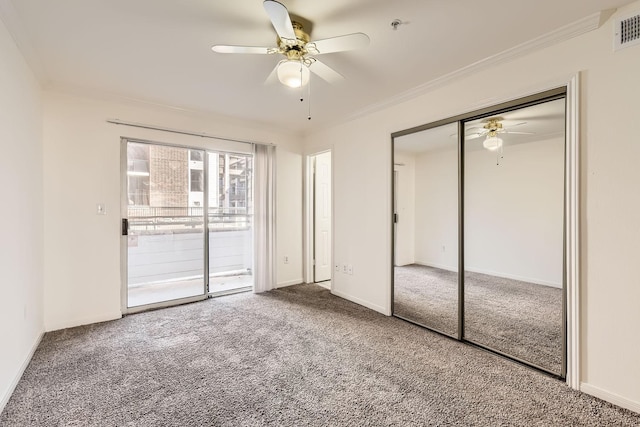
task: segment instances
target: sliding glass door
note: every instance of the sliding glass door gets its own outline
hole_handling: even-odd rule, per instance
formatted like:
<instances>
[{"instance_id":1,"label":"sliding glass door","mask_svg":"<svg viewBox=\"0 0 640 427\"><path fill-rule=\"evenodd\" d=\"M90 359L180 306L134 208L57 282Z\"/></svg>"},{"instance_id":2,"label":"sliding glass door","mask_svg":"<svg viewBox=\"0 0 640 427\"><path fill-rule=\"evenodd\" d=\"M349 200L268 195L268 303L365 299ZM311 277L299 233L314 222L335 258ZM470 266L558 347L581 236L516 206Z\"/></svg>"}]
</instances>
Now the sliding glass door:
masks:
<instances>
[{"instance_id":1,"label":"sliding glass door","mask_svg":"<svg viewBox=\"0 0 640 427\"><path fill-rule=\"evenodd\" d=\"M127 140L122 141L123 188L123 209L122 234L126 240L123 259L124 269L124 311L130 311L203 299L209 294L217 294L250 289L253 283L252 170L252 153L237 154Z\"/></svg>"},{"instance_id":2,"label":"sliding glass door","mask_svg":"<svg viewBox=\"0 0 640 427\"><path fill-rule=\"evenodd\" d=\"M216 294L241 289L249 289L253 284L253 224L252 183L253 157L249 154L207 152L209 176L208 181L208 224L209 236L208 243L209 279L209 292Z\"/></svg>"}]
</instances>

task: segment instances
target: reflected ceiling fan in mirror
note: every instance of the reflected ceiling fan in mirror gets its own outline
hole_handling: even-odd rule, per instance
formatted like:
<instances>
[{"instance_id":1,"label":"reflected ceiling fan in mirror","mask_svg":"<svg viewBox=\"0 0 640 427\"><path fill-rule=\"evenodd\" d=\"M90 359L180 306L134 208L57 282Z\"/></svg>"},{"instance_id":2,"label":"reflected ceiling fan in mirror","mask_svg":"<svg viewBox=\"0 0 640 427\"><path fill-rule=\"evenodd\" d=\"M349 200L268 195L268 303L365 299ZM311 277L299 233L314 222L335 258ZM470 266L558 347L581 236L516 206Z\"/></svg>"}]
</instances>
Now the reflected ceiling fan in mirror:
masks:
<instances>
[{"instance_id":1,"label":"reflected ceiling fan in mirror","mask_svg":"<svg viewBox=\"0 0 640 427\"><path fill-rule=\"evenodd\" d=\"M344 77L336 71L314 57L323 54L353 50L369 46L369 37L363 33L354 33L310 42L309 34L305 32L303 26L300 22L292 20L286 7L280 2L273 0L264 0L263 6L277 34L276 47L263 47L216 45L212 47L213 51L219 53L266 54L280 54L285 57L276 66L270 76L277 75L279 81L286 86L297 88L304 86L309 82L310 72L312 72L327 82L332 83L343 79Z\"/></svg>"},{"instance_id":2,"label":"reflected ceiling fan in mirror","mask_svg":"<svg viewBox=\"0 0 640 427\"><path fill-rule=\"evenodd\" d=\"M502 147L503 140L497 136L500 134L509 134L532 135L532 132L521 132L509 130L512 128L526 124L528 122L522 122L507 126L504 126L502 122L504 119L501 117L494 117L484 120L485 124L482 128L474 127L476 128L469 128L465 135L465 139L473 139L483 137L487 137L483 143L484 148L493 151L497 150Z\"/></svg>"},{"instance_id":3,"label":"reflected ceiling fan in mirror","mask_svg":"<svg viewBox=\"0 0 640 427\"><path fill-rule=\"evenodd\" d=\"M534 133L530 132L521 132L509 130L512 128L526 124L528 122L522 122L511 125L507 127L503 125L502 121L505 120L501 117L493 117L484 120L485 124L482 128L470 128L468 133L465 133L465 139L472 139L484 137L483 146L487 150L497 152L497 164L499 164L499 159L503 157L503 139L498 136L500 134L508 134L531 135Z\"/></svg>"}]
</instances>

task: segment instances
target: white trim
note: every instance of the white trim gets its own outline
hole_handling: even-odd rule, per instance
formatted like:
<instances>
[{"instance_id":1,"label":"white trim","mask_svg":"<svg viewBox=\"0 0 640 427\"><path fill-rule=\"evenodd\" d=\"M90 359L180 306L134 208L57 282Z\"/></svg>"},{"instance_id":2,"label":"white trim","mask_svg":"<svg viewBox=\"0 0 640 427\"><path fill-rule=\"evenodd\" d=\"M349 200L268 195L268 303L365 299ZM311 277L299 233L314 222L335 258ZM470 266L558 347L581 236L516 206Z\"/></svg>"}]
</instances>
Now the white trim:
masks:
<instances>
[{"instance_id":1,"label":"white trim","mask_svg":"<svg viewBox=\"0 0 640 427\"><path fill-rule=\"evenodd\" d=\"M378 305L373 304L369 302L342 292L332 289L331 292L334 295L358 304L387 316L391 316L391 310Z\"/></svg>"},{"instance_id":2,"label":"white trim","mask_svg":"<svg viewBox=\"0 0 640 427\"><path fill-rule=\"evenodd\" d=\"M22 377L32 358L42 339L44 335L44 332L42 332L36 338L14 378L6 391L5 395L1 397L0 404L0 414L3 410L14 392L17 385Z\"/></svg>"},{"instance_id":3,"label":"white trim","mask_svg":"<svg viewBox=\"0 0 640 427\"><path fill-rule=\"evenodd\" d=\"M580 383L580 390L585 393L600 399L604 400L620 407L628 409L637 413L640 413L640 403L623 397L614 393L605 390L587 383Z\"/></svg>"},{"instance_id":4,"label":"white trim","mask_svg":"<svg viewBox=\"0 0 640 427\"><path fill-rule=\"evenodd\" d=\"M533 52L562 42L597 29L604 23L605 19L611 16L610 10L595 13L573 23L569 24L538 37L506 50L429 81L378 103L373 104L357 111L353 114L339 120L335 124L351 121L402 103L446 85L453 81L481 71L495 65L511 61Z\"/></svg>"},{"instance_id":5,"label":"white trim","mask_svg":"<svg viewBox=\"0 0 640 427\"><path fill-rule=\"evenodd\" d=\"M64 329L85 325L121 319L122 318L122 314L121 310L116 312L106 313L105 314L62 321L58 322L54 322L45 324L45 331L48 332Z\"/></svg>"},{"instance_id":6,"label":"white trim","mask_svg":"<svg viewBox=\"0 0 640 427\"><path fill-rule=\"evenodd\" d=\"M428 262L416 261L415 260L414 264L422 266L436 268L447 271L457 273L458 271L456 266L453 267L442 264Z\"/></svg>"},{"instance_id":7,"label":"white trim","mask_svg":"<svg viewBox=\"0 0 640 427\"><path fill-rule=\"evenodd\" d=\"M562 283L552 282L523 276L515 275L507 273L499 272L471 267L465 266L465 271L493 276L496 277L510 279L545 286L562 289Z\"/></svg>"},{"instance_id":8,"label":"white trim","mask_svg":"<svg viewBox=\"0 0 640 427\"><path fill-rule=\"evenodd\" d=\"M313 183L311 178L313 158L316 154L308 154L305 159L304 182L304 195L303 218L304 224L303 247L303 275L305 283L313 283L313 240L312 236L313 230L313 208L312 204L313 194Z\"/></svg>"},{"instance_id":9,"label":"white trim","mask_svg":"<svg viewBox=\"0 0 640 427\"><path fill-rule=\"evenodd\" d=\"M580 140L579 104L580 75L576 73L567 84L566 107L566 178L565 238L566 250L566 308L567 334L566 339L567 363L566 382L572 389L579 389L580 385L580 231Z\"/></svg>"},{"instance_id":10,"label":"white trim","mask_svg":"<svg viewBox=\"0 0 640 427\"><path fill-rule=\"evenodd\" d=\"M280 282L277 283L275 288L280 288L289 286L296 285L304 283L303 279L302 278L298 278L298 279L291 280Z\"/></svg>"}]
</instances>

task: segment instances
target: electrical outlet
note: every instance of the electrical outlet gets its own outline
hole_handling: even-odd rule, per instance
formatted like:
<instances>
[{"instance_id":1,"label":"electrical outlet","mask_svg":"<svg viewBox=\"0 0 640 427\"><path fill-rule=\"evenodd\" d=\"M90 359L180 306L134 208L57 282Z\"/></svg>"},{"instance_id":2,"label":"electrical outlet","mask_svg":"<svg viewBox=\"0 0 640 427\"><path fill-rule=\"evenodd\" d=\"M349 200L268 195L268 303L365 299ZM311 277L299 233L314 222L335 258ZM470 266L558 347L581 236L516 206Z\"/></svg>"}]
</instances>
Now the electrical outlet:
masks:
<instances>
[{"instance_id":1,"label":"electrical outlet","mask_svg":"<svg viewBox=\"0 0 640 427\"><path fill-rule=\"evenodd\" d=\"M106 205L103 203L99 203L97 204L96 205L96 214L99 215L106 215Z\"/></svg>"},{"instance_id":2,"label":"electrical outlet","mask_svg":"<svg viewBox=\"0 0 640 427\"><path fill-rule=\"evenodd\" d=\"M353 275L353 267L352 265L348 265L347 270L349 275Z\"/></svg>"},{"instance_id":3,"label":"electrical outlet","mask_svg":"<svg viewBox=\"0 0 640 427\"><path fill-rule=\"evenodd\" d=\"M288 255L285 255L284 258L284 264L289 264L289 259Z\"/></svg>"},{"instance_id":4,"label":"electrical outlet","mask_svg":"<svg viewBox=\"0 0 640 427\"><path fill-rule=\"evenodd\" d=\"M346 264L342 265L342 272L345 274L349 273L348 272L348 268Z\"/></svg>"}]
</instances>

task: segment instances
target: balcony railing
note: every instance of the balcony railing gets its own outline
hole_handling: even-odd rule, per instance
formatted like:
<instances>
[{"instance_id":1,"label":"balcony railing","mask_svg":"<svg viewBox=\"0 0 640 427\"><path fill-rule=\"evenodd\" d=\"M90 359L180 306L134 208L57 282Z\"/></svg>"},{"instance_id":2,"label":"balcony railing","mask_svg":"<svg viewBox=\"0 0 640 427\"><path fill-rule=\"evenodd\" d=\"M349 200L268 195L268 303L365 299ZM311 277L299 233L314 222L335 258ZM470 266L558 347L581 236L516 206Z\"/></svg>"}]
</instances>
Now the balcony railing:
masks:
<instances>
[{"instance_id":1,"label":"balcony railing","mask_svg":"<svg viewBox=\"0 0 640 427\"><path fill-rule=\"evenodd\" d=\"M129 230L135 234L149 232L167 231L202 232L204 221L204 207L160 207L138 206L128 206ZM247 208L209 208L208 223L209 231L225 231L250 229L252 220L252 214L246 213Z\"/></svg>"}]
</instances>

